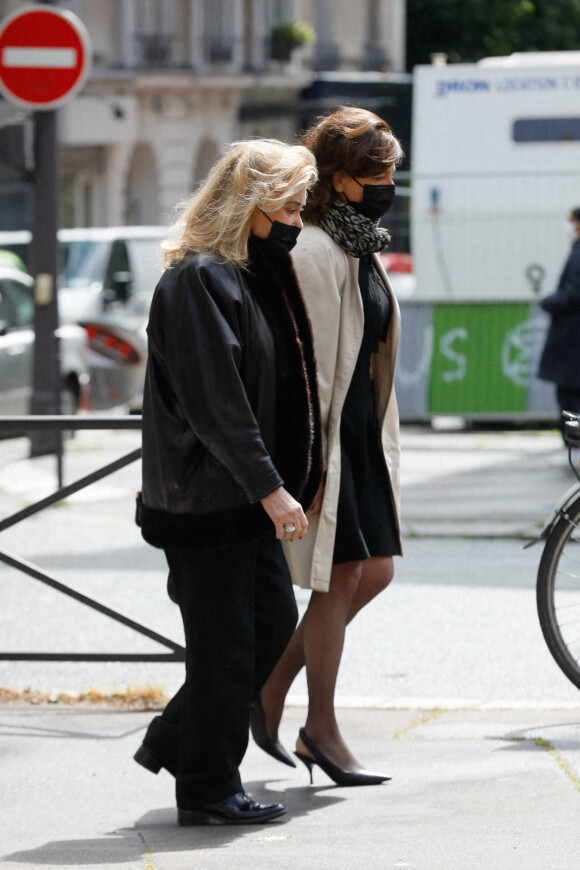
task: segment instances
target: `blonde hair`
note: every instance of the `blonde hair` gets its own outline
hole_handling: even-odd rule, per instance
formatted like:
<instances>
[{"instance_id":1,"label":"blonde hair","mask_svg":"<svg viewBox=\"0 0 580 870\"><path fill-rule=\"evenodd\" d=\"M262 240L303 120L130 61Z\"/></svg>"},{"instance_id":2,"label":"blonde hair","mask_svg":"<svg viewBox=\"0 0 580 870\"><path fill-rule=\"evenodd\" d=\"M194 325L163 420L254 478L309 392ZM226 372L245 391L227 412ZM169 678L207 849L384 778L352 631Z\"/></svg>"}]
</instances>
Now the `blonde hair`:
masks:
<instances>
[{"instance_id":1,"label":"blonde hair","mask_svg":"<svg viewBox=\"0 0 580 870\"><path fill-rule=\"evenodd\" d=\"M277 211L289 199L300 191L313 185L317 178L315 158L307 148L299 145L287 145L277 140L256 139L234 142L225 148L199 189L178 208L181 214L175 224L176 233L163 242L164 268L169 267L173 261L180 261L192 253L212 253L222 262L245 266L248 260L248 244L253 216L257 207L266 211Z\"/></svg>"}]
</instances>

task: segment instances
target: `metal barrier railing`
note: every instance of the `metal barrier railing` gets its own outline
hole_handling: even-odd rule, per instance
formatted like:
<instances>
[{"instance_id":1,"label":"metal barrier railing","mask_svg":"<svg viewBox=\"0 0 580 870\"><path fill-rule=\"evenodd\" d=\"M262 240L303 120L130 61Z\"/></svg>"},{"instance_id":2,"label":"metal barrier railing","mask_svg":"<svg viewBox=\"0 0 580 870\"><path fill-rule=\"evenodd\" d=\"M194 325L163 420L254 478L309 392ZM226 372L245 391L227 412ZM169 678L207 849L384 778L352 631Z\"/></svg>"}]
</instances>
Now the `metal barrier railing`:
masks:
<instances>
[{"instance_id":1,"label":"metal barrier railing","mask_svg":"<svg viewBox=\"0 0 580 870\"><path fill-rule=\"evenodd\" d=\"M0 550L0 561L18 570L60 592L164 646L173 652L167 653L13 653L0 651L0 660L23 661L110 661L143 662L182 662L186 659L184 647L124 615L54 579L37 566ZM93 430L135 430L141 428L141 417L134 415L126 417L88 417L64 416L30 416L0 417L0 432L19 434L45 429L64 431ZM52 494L0 521L0 533L141 458L141 449L139 448L67 486L61 486Z\"/></svg>"}]
</instances>

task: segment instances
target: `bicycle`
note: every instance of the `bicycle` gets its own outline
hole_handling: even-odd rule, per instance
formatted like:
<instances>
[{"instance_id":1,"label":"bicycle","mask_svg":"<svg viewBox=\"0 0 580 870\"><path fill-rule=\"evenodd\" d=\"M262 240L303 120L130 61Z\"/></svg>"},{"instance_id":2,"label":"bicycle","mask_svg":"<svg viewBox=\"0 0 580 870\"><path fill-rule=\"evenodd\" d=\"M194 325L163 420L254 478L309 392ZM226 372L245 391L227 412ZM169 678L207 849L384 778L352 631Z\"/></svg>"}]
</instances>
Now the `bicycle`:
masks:
<instances>
[{"instance_id":1,"label":"bicycle","mask_svg":"<svg viewBox=\"0 0 580 870\"><path fill-rule=\"evenodd\" d=\"M542 633L552 656L562 671L575 686L580 688L580 472L572 457L572 449L580 447L580 415L565 411L564 438L568 448L568 458L578 482L568 489L555 507L553 515L546 524L539 537L528 543L527 547L541 540L546 540L539 565L536 586L536 603Z\"/></svg>"}]
</instances>

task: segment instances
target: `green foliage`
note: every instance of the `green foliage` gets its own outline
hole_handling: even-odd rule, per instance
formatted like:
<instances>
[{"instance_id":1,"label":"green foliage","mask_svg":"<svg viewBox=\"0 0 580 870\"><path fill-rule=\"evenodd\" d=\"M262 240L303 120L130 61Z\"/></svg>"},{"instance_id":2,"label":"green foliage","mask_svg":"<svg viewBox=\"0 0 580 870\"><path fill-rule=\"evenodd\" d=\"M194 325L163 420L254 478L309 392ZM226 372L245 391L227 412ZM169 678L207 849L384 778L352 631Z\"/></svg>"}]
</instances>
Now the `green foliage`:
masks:
<instances>
[{"instance_id":1,"label":"green foliage","mask_svg":"<svg viewBox=\"0 0 580 870\"><path fill-rule=\"evenodd\" d=\"M509 55L514 52L541 51L580 50L580 0L435 0L407 0L407 63L410 70L417 64L430 63L430 53L443 52L447 54L450 62L474 62L484 57Z\"/></svg>"},{"instance_id":2,"label":"green foliage","mask_svg":"<svg viewBox=\"0 0 580 870\"><path fill-rule=\"evenodd\" d=\"M315 39L315 31L309 23L302 21L289 21L282 22L274 26L271 31L271 39L280 43L296 47L301 45L314 43Z\"/></svg>"}]
</instances>

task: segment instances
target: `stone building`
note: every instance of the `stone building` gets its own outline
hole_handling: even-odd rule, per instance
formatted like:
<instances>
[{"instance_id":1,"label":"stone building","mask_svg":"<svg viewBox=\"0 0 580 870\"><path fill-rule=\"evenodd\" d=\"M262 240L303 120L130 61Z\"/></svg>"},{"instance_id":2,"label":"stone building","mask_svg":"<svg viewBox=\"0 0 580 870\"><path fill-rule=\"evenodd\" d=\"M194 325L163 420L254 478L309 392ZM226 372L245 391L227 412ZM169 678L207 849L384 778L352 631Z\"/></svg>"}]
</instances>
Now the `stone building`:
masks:
<instances>
[{"instance_id":1,"label":"stone building","mask_svg":"<svg viewBox=\"0 0 580 870\"><path fill-rule=\"evenodd\" d=\"M303 96L316 80L326 77L360 83L395 78L405 70L405 0L160 0L63 0L58 5L77 14L89 31L93 47L93 66L82 92L59 110L61 226L86 226L167 223L176 202L189 194L196 183L203 178L221 146L232 139L256 135L272 136L292 142L303 119ZM0 229L25 227L30 211L28 188L16 171L2 164L0 155ZM284 54L272 28L283 22L305 22L317 36L314 42L288 45ZM23 120L23 111L0 101L0 130L15 119ZM12 0L0 0L0 19L26 4Z\"/></svg>"}]
</instances>

